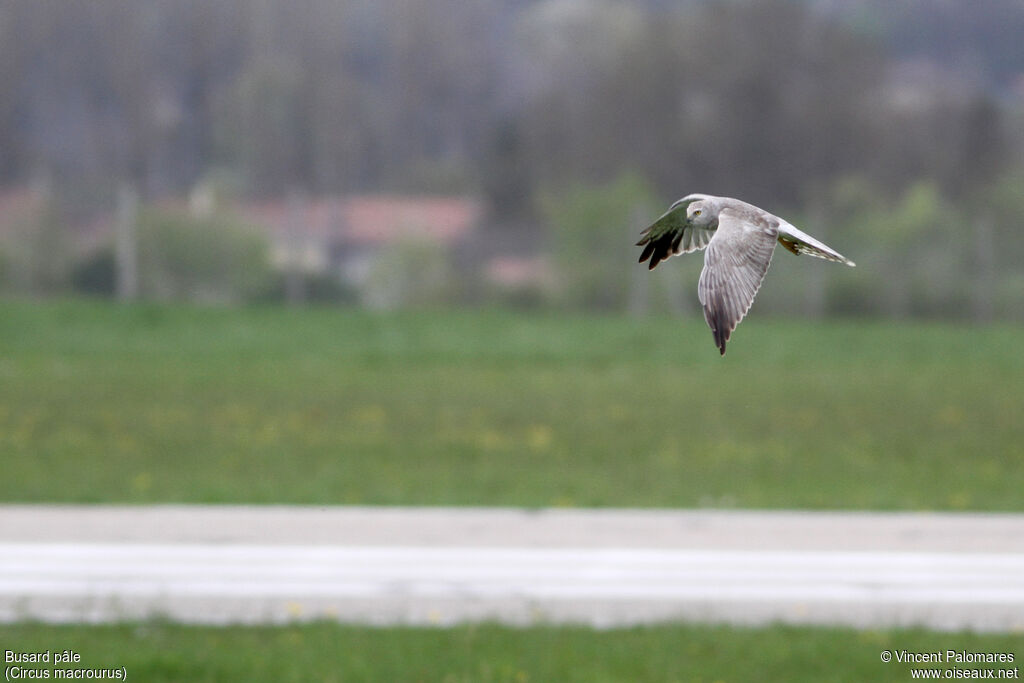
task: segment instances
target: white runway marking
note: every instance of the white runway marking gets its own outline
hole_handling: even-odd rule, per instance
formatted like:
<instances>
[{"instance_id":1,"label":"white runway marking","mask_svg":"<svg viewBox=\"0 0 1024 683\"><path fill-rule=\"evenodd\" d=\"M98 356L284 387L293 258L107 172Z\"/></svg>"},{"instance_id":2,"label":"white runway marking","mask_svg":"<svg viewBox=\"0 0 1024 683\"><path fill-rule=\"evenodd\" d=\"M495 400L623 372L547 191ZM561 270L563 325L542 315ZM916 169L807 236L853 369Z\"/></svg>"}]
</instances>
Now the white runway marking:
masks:
<instances>
[{"instance_id":1,"label":"white runway marking","mask_svg":"<svg viewBox=\"0 0 1024 683\"><path fill-rule=\"evenodd\" d=\"M1024 631L1024 516L686 511L531 511L500 509L331 508L160 506L0 506L0 620L107 621L161 616L180 621L206 623L257 623L324 618L372 624L441 624L488 619L518 624L567 621L606 626L673 620L721 621L750 624L778 621L868 627L919 625L942 629Z\"/></svg>"},{"instance_id":2,"label":"white runway marking","mask_svg":"<svg viewBox=\"0 0 1024 683\"><path fill-rule=\"evenodd\" d=\"M157 614L170 609L173 617L193 621L247 621L252 605L240 612L230 605L238 599L263 604L270 615L284 602L294 617L321 615L312 605L332 603L334 616L344 617L344 602L379 602L382 614L425 601L473 604L478 610L489 602L518 605L519 611L586 602L601 606L590 622L608 621L616 602L632 611L648 602L663 610L675 602L683 614L687 605L778 605L781 617L793 606L921 607L946 610L993 608L1024 615L1024 554L1007 555L934 553L792 552L682 550L423 547L352 547L184 544L104 544L0 543L0 600L4 604L61 599L80 606L90 619ZM195 608L174 610L180 599L193 599ZM450 621L435 607L434 621ZM46 610L32 612L32 616L47 618Z\"/></svg>"}]
</instances>

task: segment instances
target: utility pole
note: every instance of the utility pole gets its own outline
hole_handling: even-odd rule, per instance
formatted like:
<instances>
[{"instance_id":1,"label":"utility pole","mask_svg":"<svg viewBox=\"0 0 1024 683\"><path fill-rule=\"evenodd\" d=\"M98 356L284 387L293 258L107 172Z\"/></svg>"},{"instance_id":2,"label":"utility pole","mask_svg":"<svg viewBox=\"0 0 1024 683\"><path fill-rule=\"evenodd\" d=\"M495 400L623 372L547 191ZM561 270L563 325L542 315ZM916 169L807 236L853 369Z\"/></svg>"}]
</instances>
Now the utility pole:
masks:
<instances>
[{"instance_id":1,"label":"utility pole","mask_svg":"<svg viewBox=\"0 0 1024 683\"><path fill-rule=\"evenodd\" d=\"M138 256L137 241L138 193L131 184L125 182L118 188L115 226L116 234L116 289L118 299L123 302L130 302L138 298Z\"/></svg>"},{"instance_id":2,"label":"utility pole","mask_svg":"<svg viewBox=\"0 0 1024 683\"><path fill-rule=\"evenodd\" d=\"M286 229L287 259L285 277L285 291L286 301L289 306L297 306L303 304L306 299L304 272L305 251L307 247L305 236L306 205L304 195L297 190L293 190L288 196L287 205Z\"/></svg>"}]
</instances>

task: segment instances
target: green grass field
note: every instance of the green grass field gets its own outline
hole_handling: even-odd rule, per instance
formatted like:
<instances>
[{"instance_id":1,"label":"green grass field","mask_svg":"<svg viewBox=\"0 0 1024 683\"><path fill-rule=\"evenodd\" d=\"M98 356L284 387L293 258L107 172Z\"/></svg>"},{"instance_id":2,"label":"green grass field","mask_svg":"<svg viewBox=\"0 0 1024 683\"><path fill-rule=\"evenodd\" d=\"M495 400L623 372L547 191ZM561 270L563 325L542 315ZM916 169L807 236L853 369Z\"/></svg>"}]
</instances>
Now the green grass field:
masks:
<instances>
[{"instance_id":1,"label":"green grass field","mask_svg":"<svg viewBox=\"0 0 1024 683\"><path fill-rule=\"evenodd\" d=\"M129 680L151 683L178 681L237 681L282 683L316 681L447 682L555 682L688 682L785 681L789 683L856 681L911 681L911 664L881 661L881 651L944 652L948 649L1015 654L1013 664L955 664L957 668L1019 668L1024 649L1020 636L912 631L864 631L787 627L743 628L671 625L599 631L575 627L541 627L519 629L490 625L429 629L356 627L327 623L270 627L185 627L159 623L102 626L0 625L0 648L16 651L75 650L82 658L74 667L125 668Z\"/></svg>"},{"instance_id":2,"label":"green grass field","mask_svg":"<svg viewBox=\"0 0 1024 683\"><path fill-rule=\"evenodd\" d=\"M74 302L40 303L0 302L0 501L372 504L1023 510L1024 501L1024 328L865 321L745 321L721 358L703 321L475 311L379 314L343 310L209 309Z\"/></svg>"}]
</instances>

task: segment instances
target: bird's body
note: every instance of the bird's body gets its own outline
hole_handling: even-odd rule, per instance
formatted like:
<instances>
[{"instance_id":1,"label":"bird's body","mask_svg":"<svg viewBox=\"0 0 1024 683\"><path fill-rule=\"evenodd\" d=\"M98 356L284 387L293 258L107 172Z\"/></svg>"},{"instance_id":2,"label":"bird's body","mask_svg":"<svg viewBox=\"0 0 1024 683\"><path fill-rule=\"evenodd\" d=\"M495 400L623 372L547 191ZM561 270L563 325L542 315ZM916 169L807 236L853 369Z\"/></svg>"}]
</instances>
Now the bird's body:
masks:
<instances>
[{"instance_id":1,"label":"bird's body","mask_svg":"<svg viewBox=\"0 0 1024 683\"><path fill-rule=\"evenodd\" d=\"M705 319L711 329L721 354L725 354L725 346L732 332L748 311L768 269L776 241L796 255L805 254L852 266L853 262L818 240L802 232L786 221L757 207L737 199L700 194L692 194L675 202L668 211L643 232L637 246L644 247L639 262L650 259L649 268L653 269L662 261L674 255L706 248L705 262L698 285L698 295L703 307Z\"/></svg>"}]
</instances>

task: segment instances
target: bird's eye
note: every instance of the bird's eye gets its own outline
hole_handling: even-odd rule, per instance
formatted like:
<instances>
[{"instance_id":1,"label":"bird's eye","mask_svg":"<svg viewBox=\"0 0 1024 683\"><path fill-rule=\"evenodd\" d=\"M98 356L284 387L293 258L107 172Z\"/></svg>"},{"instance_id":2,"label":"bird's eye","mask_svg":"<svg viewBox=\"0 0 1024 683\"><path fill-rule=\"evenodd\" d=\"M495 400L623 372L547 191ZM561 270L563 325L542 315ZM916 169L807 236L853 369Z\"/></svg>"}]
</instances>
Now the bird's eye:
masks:
<instances>
[{"instance_id":1,"label":"bird's eye","mask_svg":"<svg viewBox=\"0 0 1024 683\"><path fill-rule=\"evenodd\" d=\"M702 211L703 210L698 209L693 212L694 217L695 216L697 216L701 215Z\"/></svg>"}]
</instances>

